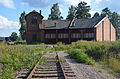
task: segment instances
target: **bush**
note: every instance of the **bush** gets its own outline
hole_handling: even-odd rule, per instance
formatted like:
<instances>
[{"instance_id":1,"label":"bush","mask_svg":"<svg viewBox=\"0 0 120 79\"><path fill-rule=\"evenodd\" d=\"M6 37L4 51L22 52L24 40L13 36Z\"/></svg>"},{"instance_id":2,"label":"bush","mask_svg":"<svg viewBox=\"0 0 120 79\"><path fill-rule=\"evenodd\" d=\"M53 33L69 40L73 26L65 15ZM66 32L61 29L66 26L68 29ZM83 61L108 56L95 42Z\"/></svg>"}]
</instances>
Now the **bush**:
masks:
<instances>
[{"instance_id":1,"label":"bush","mask_svg":"<svg viewBox=\"0 0 120 79\"><path fill-rule=\"evenodd\" d=\"M87 54L86 54L81 50L76 49L72 49L68 51L71 57L75 58L78 62L88 64L93 65L93 60L90 58L89 58Z\"/></svg>"}]
</instances>

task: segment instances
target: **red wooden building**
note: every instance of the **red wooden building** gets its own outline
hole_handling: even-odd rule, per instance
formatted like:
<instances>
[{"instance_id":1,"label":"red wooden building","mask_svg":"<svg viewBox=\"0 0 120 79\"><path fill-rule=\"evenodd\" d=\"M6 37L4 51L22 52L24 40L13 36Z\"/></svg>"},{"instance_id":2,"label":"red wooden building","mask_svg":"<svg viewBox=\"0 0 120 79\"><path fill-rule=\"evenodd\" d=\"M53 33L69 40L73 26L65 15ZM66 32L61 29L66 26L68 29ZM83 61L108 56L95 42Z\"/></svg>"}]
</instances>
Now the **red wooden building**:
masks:
<instances>
[{"instance_id":1,"label":"red wooden building","mask_svg":"<svg viewBox=\"0 0 120 79\"><path fill-rule=\"evenodd\" d=\"M103 17L92 18L88 19L73 19L72 21L66 20L43 20L43 16L41 14L41 10L40 13L36 12L37 11L32 11L26 15L27 28L26 35L27 33L27 37L26 39L27 43L41 42L42 43L55 43L60 42L69 43L81 40L93 41L91 40L98 41L115 41L116 39L116 30L111 23L107 16Z\"/></svg>"}]
</instances>

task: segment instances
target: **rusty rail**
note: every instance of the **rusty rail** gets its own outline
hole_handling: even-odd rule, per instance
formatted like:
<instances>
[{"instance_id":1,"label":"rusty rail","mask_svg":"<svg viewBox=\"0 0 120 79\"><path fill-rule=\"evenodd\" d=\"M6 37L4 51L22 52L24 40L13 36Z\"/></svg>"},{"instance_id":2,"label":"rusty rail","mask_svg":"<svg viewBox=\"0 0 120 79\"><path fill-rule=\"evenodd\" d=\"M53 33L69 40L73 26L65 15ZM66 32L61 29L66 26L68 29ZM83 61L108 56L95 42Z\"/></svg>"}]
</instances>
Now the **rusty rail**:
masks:
<instances>
[{"instance_id":1,"label":"rusty rail","mask_svg":"<svg viewBox=\"0 0 120 79\"><path fill-rule=\"evenodd\" d=\"M69 65L66 61L67 60L61 61L59 54L56 52L56 54L52 53L55 55L55 59L53 56L53 58L49 58L46 62L45 64L40 64L40 60L44 57L42 56L38 62L36 64L31 70L30 72L29 70L29 73L26 78L19 78L22 79L39 79L37 78L44 79L50 79L48 78L53 79L76 79L76 76Z\"/></svg>"},{"instance_id":2,"label":"rusty rail","mask_svg":"<svg viewBox=\"0 0 120 79\"><path fill-rule=\"evenodd\" d=\"M40 64L40 60L44 57L42 56L35 66L34 66L32 70L28 76L27 79L31 79L32 77L33 72L34 74L36 67Z\"/></svg>"},{"instance_id":3,"label":"rusty rail","mask_svg":"<svg viewBox=\"0 0 120 79\"><path fill-rule=\"evenodd\" d=\"M66 79L70 79L68 78L72 79L76 79L76 76L69 65L66 61L67 60L61 61L59 56L57 52L56 55L57 53L57 57L59 61L62 71L64 75L64 78ZM66 62L66 66L65 64ZM64 64L63 65L63 63L64 63Z\"/></svg>"}]
</instances>

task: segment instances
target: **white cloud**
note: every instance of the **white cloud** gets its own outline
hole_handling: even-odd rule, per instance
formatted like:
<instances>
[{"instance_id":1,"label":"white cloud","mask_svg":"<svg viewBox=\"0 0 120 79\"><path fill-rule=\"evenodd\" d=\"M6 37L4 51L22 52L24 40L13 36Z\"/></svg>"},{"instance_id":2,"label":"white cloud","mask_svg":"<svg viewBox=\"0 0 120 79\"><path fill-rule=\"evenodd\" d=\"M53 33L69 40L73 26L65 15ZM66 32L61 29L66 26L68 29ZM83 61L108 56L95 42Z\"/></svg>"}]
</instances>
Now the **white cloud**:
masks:
<instances>
[{"instance_id":1,"label":"white cloud","mask_svg":"<svg viewBox=\"0 0 120 79\"><path fill-rule=\"evenodd\" d=\"M15 9L15 8L13 0L0 0L0 4L4 5L5 7Z\"/></svg>"},{"instance_id":2,"label":"white cloud","mask_svg":"<svg viewBox=\"0 0 120 79\"><path fill-rule=\"evenodd\" d=\"M0 16L0 29L9 29L7 30L14 29L19 29L20 25L19 26L19 22L15 21L10 21L6 18L2 16Z\"/></svg>"},{"instance_id":3,"label":"white cloud","mask_svg":"<svg viewBox=\"0 0 120 79\"><path fill-rule=\"evenodd\" d=\"M35 1L29 0L22 0L22 4L26 4L32 7L37 7L41 8L46 7L53 4L58 3L64 5L62 4L67 5L65 4L77 6L79 2L80 4L81 1L85 1L89 6L91 4L91 0L33 0Z\"/></svg>"},{"instance_id":4,"label":"white cloud","mask_svg":"<svg viewBox=\"0 0 120 79\"><path fill-rule=\"evenodd\" d=\"M81 0L63 0L63 3L64 1L67 5L68 4L72 5L77 6L78 4Z\"/></svg>"},{"instance_id":5,"label":"white cloud","mask_svg":"<svg viewBox=\"0 0 120 79\"><path fill-rule=\"evenodd\" d=\"M91 4L91 0L60 0L62 1L66 4L68 4L72 5L77 6L79 2L80 3L81 1L85 1L89 6Z\"/></svg>"},{"instance_id":6,"label":"white cloud","mask_svg":"<svg viewBox=\"0 0 120 79\"><path fill-rule=\"evenodd\" d=\"M97 4L103 1L101 0L96 0L95 3L97 3Z\"/></svg>"},{"instance_id":7,"label":"white cloud","mask_svg":"<svg viewBox=\"0 0 120 79\"><path fill-rule=\"evenodd\" d=\"M22 0L22 4L25 5L27 5L31 7L40 7L41 8L46 7L50 5L52 5L50 4L56 1L52 0L33 0L35 1L31 0Z\"/></svg>"}]
</instances>

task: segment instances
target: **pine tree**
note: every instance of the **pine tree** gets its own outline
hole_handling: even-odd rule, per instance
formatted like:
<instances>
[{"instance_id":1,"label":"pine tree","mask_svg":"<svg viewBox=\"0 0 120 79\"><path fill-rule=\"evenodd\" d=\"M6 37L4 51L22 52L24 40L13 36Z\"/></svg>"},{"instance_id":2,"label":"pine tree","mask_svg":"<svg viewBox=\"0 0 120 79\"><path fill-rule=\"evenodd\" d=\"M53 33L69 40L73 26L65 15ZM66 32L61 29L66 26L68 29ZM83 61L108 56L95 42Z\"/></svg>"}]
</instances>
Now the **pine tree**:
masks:
<instances>
[{"instance_id":1,"label":"pine tree","mask_svg":"<svg viewBox=\"0 0 120 79\"><path fill-rule=\"evenodd\" d=\"M60 12L58 3L55 4L54 3L51 9L51 14L49 14L48 20L56 20L63 19L63 17L59 15L61 15L61 12Z\"/></svg>"},{"instance_id":2,"label":"pine tree","mask_svg":"<svg viewBox=\"0 0 120 79\"><path fill-rule=\"evenodd\" d=\"M23 41L24 40L26 39L26 22L25 18L26 14L24 10L23 14L22 12L20 18L19 16L19 21L21 25L20 30L19 28L20 35Z\"/></svg>"},{"instance_id":3,"label":"pine tree","mask_svg":"<svg viewBox=\"0 0 120 79\"><path fill-rule=\"evenodd\" d=\"M90 8L91 7L86 5L88 4L85 2L80 2L78 5L76 15L77 15L77 19L86 18L90 18L91 16L90 12L89 14Z\"/></svg>"},{"instance_id":4,"label":"pine tree","mask_svg":"<svg viewBox=\"0 0 120 79\"><path fill-rule=\"evenodd\" d=\"M110 20L115 28L116 28L117 38L118 39L120 39L120 15L118 13L114 12L112 13L111 14L111 19Z\"/></svg>"},{"instance_id":5,"label":"pine tree","mask_svg":"<svg viewBox=\"0 0 120 79\"><path fill-rule=\"evenodd\" d=\"M96 12L93 16L92 18L96 18L100 16L98 12Z\"/></svg>"},{"instance_id":6,"label":"pine tree","mask_svg":"<svg viewBox=\"0 0 120 79\"><path fill-rule=\"evenodd\" d=\"M101 15L103 17L107 15L108 15L108 18L111 19L111 13L110 9L106 7L106 8L103 9Z\"/></svg>"},{"instance_id":7,"label":"pine tree","mask_svg":"<svg viewBox=\"0 0 120 79\"><path fill-rule=\"evenodd\" d=\"M75 16L76 15L75 12L76 12L76 8L75 7L71 5L71 7L69 9L68 14L66 19L68 20L72 20Z\"/></svg>"}]
</instances>

